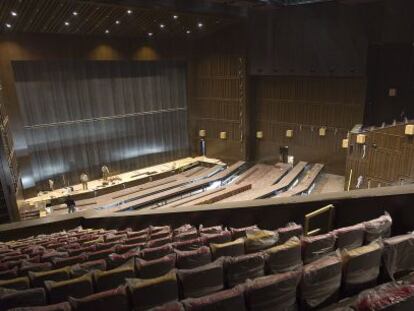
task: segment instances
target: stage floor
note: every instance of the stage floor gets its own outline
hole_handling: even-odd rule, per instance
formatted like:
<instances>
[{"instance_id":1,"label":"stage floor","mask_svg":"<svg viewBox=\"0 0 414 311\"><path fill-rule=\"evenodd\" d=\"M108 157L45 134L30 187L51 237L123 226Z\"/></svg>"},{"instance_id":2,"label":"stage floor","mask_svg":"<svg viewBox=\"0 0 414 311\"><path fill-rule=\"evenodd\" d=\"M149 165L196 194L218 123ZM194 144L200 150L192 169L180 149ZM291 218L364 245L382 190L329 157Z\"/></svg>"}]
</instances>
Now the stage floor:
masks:
<instances>
[{"instance_id":1,"label":"stage floor","mask_svg":"<svg viewBox=\"0 0 414 311\"><path fill-rule=\"evenodd\" d=\"M68 188L62 188L47 192L41 195L24 200L25 205L28 205L34 207L41 205L45 205L48 201L56 199L62 199L68 195L75 196L83 194L89 194L93 195L93 193L99 190L109 189L113 187L147 178L153 176L178 170L193 166L202 162L215 165L227 165L218 159L203 157L189 157L149 167L112 176L111 179L116 179L107 185L103 185L103 180L101 179L88 181L88 190L82 190L82 184L70 185L73 187L73 191L68 192Z\"/></svg>"}]
</instances>

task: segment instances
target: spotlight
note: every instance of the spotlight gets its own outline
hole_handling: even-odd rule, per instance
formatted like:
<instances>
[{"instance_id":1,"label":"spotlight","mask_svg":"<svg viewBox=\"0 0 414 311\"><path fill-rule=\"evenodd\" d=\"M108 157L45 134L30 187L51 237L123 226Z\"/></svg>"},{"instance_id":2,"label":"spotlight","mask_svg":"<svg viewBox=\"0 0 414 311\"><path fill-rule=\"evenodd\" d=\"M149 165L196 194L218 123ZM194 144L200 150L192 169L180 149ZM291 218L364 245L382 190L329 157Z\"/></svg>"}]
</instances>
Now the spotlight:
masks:
<instances>
[{"instance_id":1,"label":"spotlight","mask_svg":"<svg viewBox=\"0 0 414 311\"><path fill-rule=\"evenodd\" d=\"M110 32L107 28L105 31L105 34L109 34Z\"/></svg>"},{"instance_id":2,"label":"spotlight","mask_svg":"<svg viewBox=\"0 0 414 311\"><path fill-rule=\"evenodd\" d=\"M178 19L178 16L177 15L173 15L173 19Z\"/></svg>"},{"instance_id":3,"label":"spotlight","mask_svg":"<svg viewBox=\"0 0 414 311\"><path fill-rule=\"evenodd\" d=\"M148 34L149 37L152 37L153 35L152 31L151 33L150 31Z\"/></svg>"},{"instance_id":4,"label":"spotlight","mask_svg":"<svg viewBox=\"0 0 414 311\"><path fill-rule=\"evenodd\" d=\"M160 28L163 28L161 29L165 28L165 25L164 24L160 24Z\"/></svg>"},{"instance_id":5,"label":"spotlight","mask_svg":"<svg viewBox=\"0 0 414 311\"><path fill-rule=\"evenodd\" d=\"M75 16L78 16L78 12L76 11L75 10L72 14Z\"/></svg>"},{"instance_id":6,"label":"spotlight","mask_svg":"<svg viewBox=\"0 0 414 311\"><path fill-rule=\"evenodd\" d=\"M11 11L11 15L14 17L16 17L18 15L15 11Z\"/></svg>"},{"instance_id":7,"label":"spotlight","mask_svg":"<svg viewBox=\"0 0 414 311\"><path fill-rule=\"evenodd\" d=\"M65 26L69 26L70 24L67 20L64 24Z\"/></svg>"},{"instance_id":8,"label":"spotlight","mask_svg":"<svg viewBox=\"0 0 414 311\"><path fill-rule=\"evenodd\" d=\"M127 14L132 14L132 10L127 10Z\"/></svg>"},{"instance_id":9,"label":"spotlight","mask_svg":"<svg viewBox=\"0 0 414 311\"><path fill-rule=\"evenodd\" d=\"M8 28L11 28L13 26L11 24L7 23L4 25Z\"/></svg>"},{"instance_id":10,"label":"spotlight","mask_svg":"<svg viewBox=\"0 0 414 311\"><path fill-rule=\"evenodd\" d=\"M192 32L189 30L187 30L186 33L189 34Z\"/></svg>"},{"instance_id":11,"label":"spotlight","mask_svg":"<svg viewBox=\"0 0 414 311\"><path fill-rule=\"evenodd\" d=\"M198 28L202 28L203 27L203 23L200 22L197 24Z\"/></svg>"},{"instance_id":12,"label":"spotlight","mask_svg":"<svg viewBox=\"0 0 414 311\"><path fill-rule=\"evenodd\" d=\"M120 21L118 20L116 20L115 24L119 25L120 23Z\"/></svg>"}]
</instances>

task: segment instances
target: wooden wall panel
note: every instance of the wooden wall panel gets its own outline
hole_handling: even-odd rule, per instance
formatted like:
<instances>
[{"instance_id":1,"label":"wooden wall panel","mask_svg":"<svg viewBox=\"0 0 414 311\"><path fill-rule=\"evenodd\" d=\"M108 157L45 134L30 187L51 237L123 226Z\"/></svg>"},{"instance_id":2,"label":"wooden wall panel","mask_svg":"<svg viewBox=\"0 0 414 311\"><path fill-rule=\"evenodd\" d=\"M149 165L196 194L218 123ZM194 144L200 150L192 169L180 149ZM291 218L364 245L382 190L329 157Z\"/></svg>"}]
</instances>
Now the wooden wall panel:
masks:
<instances>
[{"instance_id":1,"label":"wooden wall panel","mask_svg":"<svg viewBox=\"0 0 414 311\"><path fill-rule=\"evenodd\" d=\"M361 175L363 181L360 188L364 188L382 186L392 185L414 181L414 138L404 134L405 124L396 124L398 125L381 128L375 128L369 131L365 131L361 133L366 135L365 150L366 154L364 158L363 153L363 146L356 144L356 137L359 133L352 133L350 136L350 147L347 153L346 176L348 184L352 169L352 175L350 183L350 188L355 190L358 179Z\"/></svg>"},{"instance_id":2,"label":"wooden wall panel","mask_svg":"<svg viewBox=\"0 0 414 311\"><path fill-rule=\"evenodd\" d=\"M363 114L365 83L364 78L335 78L313 77L259 77L255 77L254 104L256 109L254 125L257 131L263 131L264 139L256 140L255 154L256 160L268 160L276 161L279 156L279 146L289 146L289 154L294 156L296 161L303 160L313 162L320 162L325 164L328 171L340 174L344 173L346 152L341 147L342 139L346 137L348 131L356 124L361 122ZM327 128L326 137L319 136L319 130L322 126ZM295 132L292 138L287 138L285 134L287 129L291 129Z\"/></svg>"}]
</instances>

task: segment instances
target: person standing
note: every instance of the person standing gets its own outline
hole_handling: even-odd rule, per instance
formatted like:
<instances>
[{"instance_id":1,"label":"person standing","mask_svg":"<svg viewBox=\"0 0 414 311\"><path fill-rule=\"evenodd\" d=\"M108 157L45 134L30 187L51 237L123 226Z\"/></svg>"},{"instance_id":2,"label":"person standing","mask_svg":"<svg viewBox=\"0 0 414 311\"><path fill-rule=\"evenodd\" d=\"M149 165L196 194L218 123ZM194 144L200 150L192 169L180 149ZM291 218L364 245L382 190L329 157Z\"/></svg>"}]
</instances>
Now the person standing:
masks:
<instances>
[{"instance_id":1,"label":"person standing","mask_svg":"<svg viewBox=\"0 0 414 311\"><path fill-rule=\"evenodd\" d=\"M104 167L103 165L101 169L102 173L102 177L104 181L107 181L109 176L109 169L105 164Z\"/></svg>"},{"instance_id":2,"label":"person standing","mask_svg":"<svg viewBox=\"0 0 414 311\"><path fill-rule=\"evenodd\" d=\"M54 181L51 179L48 180L49 184L50 191L54 191Z\"/></svg>"},{"instance_id":3,"label":"person standing","mask_svg":"<svg viewBox=\"0 0 414 311\"><path fill-rule=\"evenodd\" d=\"M73 213L74 213L76 209L75 208L76 204L73 198L69 195L66 198L65 203L67 206L68 210L68 214Z\"/></svg>"},{"instance_id":4,"label":"person standing","mask_svg":"<svg viewBox=\"0 0 414 311\"><path fill-rule=\"evenodd\" d=\"M83 190L88 190L88 183L89 179L87 174L86 173L82 173L80 176L80 180L82 184Z\"/></svg>"}]
</instances>

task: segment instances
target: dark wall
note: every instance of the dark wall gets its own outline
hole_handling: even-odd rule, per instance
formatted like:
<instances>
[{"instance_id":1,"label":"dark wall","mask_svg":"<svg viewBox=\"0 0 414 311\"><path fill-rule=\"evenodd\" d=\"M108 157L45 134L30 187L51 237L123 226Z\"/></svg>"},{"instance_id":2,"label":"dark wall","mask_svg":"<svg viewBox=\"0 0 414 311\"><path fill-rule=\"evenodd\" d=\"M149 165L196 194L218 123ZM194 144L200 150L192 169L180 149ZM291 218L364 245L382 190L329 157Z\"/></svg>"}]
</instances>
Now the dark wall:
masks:
<instances>
[{"instance_id":1,"label":"dark wall","mask_svg":"<svg viewBox=\"0 0 414 311\"><path fill-rule=\"evenodd\" d=\"M112 173L129 171L188 156L186 78L186 63L171 61L21 61L13 63L15 82L21 108L26 139L32 160L32 175L20 175L23 181L33 178L36 185L50 178L54 179L58 188L63 186L63 175L68 184L78 183L80 174L84 171L93 179L101 178L100 167L104 164L108 165Z\"/></svg>"}]
</instances>

